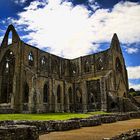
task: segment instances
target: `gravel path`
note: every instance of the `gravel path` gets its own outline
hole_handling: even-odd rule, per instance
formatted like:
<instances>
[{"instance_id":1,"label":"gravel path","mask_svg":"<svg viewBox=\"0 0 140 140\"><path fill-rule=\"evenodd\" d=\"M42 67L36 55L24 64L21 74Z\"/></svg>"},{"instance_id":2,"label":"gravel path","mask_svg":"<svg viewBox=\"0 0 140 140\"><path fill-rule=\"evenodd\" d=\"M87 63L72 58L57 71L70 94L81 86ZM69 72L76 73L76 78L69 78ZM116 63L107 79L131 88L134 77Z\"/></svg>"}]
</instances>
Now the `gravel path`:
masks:
<instances>
[{"instance_id":1,"label":"gravel path","mask_svg":"<svg viewBox=\"0 0 140 140\"><path fill-rule=\"evenodd\" d=\"M133 120L121 121L114 123L108 124L104 124L102 125L91 127L84 127L79 129L67 131L59 132L52 132L48 134L42 135L39 138L39 140L102 140L102 138L108 138L114 136L123 132L125 132L131 129L138 128L140 128L140 119L131 119Z\"/></svg>"}]
</instances>

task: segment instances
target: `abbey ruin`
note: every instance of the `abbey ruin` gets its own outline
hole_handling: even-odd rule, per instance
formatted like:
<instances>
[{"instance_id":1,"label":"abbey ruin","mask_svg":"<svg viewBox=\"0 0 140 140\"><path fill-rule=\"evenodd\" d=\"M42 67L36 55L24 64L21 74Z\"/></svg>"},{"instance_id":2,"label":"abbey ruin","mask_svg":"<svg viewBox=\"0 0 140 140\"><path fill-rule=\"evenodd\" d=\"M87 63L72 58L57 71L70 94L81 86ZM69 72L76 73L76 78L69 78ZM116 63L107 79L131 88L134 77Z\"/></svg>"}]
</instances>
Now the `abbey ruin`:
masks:
<instances>
[{"instance_id":1,"label":"abbey ruin","mask_svg":"<svg viewBox=\"0 0 140 140\"><path fill-rule=\"evenodd\" d=\"M7 30L3 40L0 47L0 109L9 109L15 112L43 113L48 112L82 112L102 110L103 111L121 111L125 110L124 101L127 97L128 89L128 81L127 72L123 56L118 38L116 34L113 35L109 49L101 52L69 60L70 59L65 59L49 53L27 44L22 41L18 35L13 25L10 25ZM12 43L8 45L8 37L10 32L12 32Z\"/></svg>"}]
</instances>

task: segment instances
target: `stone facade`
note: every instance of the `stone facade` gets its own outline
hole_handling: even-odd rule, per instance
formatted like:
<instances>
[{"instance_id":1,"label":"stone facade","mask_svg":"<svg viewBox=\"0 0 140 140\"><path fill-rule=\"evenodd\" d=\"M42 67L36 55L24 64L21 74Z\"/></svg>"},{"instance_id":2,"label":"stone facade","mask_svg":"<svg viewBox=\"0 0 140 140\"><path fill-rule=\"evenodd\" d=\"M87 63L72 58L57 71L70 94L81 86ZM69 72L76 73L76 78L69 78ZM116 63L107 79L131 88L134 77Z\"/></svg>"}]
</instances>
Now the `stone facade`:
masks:
<instances>
[{"instance_id":1,"label":"stone facade","mask_svg":"<svg viewBox=\"0 0 140 140\"><path fill-rule=\"evenodd\" d=\"M43 51L35 47L29 45L23 42L19 37L14 27L10 25L7 30L3 40L1 44L0 51L0 109L11 110L11 109L15 112L31 113L50 112L83 112L100 110L105 111L124 111L123 99L127 97L128 87L128 83L127 72L124 60L120 46L118 38L116 34L114 34L111 43L110 48L104 51L98 53L80 57L75 59L65 59ZM8 38L11 31L12 35L12 43L8 45Z\"/></svg>"}]
</instances>

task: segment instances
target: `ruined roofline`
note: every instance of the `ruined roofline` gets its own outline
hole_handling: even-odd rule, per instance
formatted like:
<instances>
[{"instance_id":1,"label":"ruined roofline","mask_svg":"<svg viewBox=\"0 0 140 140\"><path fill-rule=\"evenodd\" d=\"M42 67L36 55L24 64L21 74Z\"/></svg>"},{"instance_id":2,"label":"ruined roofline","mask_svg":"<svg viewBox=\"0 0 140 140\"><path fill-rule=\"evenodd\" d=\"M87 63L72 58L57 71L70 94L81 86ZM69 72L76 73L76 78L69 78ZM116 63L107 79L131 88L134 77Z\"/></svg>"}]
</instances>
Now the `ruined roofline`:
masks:
<instances>
[{"instance_id":1,"label":"ruined roofline","mask_svg":"<svg viewBox=\"0 0 140 140\"><path fill-rule=\"evenodd\" d=\"M64 58L60 56L56 55L52 53L50 53L39 48L32 45L28 44L21 40L24 44L28 46L36 49L40 51L48 54L49 55L51 55L57 57L61 59L72 61L73 61L80 58L93 56L96 55L103 53L105 53L109 51L111 49L109 48L107 49L96 53L90 54L85 55L74 58L70 59L68 58Z\"/></svg>"},{"instance_id":2,"label":"ruined roofline","mask_svg":"<svg viewBox=\"0 0 140 140\"><path fill-rule=\"evenodd\" d=\"M22 40L20 38L15 28L11 23L8 27L3 39L1 45L1 47L5 46L6 42L5 44L5 37L7 41L7 38L8 34L11 30L12 32L12 33L16 34L16 39L22 42L24 42L22 43L28 46L36 49L43 52L48 54L59 58L60 59L68 60L71 61L81 58L89 56L97 55L101 53L104 53L110 50L112 46L113 45L111 45L113 40L118 40L117 34L115 32L114 34L111 41L110 46L108 49L101 51L96 53L90 54L85 55L70 59L61 57L57 55L50 53L39 48L32 45L26 43ZM4 41L4 45L3 43Z\"/></svg>"}]
</instances>

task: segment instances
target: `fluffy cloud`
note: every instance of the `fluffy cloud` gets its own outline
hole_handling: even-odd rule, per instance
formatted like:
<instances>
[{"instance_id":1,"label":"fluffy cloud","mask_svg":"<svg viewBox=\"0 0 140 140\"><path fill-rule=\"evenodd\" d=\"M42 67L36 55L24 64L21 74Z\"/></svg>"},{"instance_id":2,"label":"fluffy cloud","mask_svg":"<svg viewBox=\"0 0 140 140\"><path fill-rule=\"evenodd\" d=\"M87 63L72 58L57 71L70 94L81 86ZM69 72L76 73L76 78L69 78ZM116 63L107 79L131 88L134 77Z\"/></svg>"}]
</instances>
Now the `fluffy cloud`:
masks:
<instances>
[{"instance_id":1,"label":"fluffy cloud","mask_svg":"<svg viewBox=\"0 0 140 140\"><path fill-rule=\"evenodd\" d=\"M20 5L24 4L27 0L14 0L12 1L16 4L20 4Z\"/></svg>"},{"instance_id":2,"label":"fluffy cloud","mask_svg":"<svg viewBox=\"0 0 140 140\"><path fill-rule=\"evenodd\" d=\"M129 79L140 79L140 66L137 66L133 67L127 67L128 75Z\"/></svg>"},{"instance_id":3,"label":"fluffy cloud","mask_svg":"<svg viewBox=\"0 0 140 140\"><path fill-rule=\"evenodd\" d=\"M140 90L140 84L135 84L129 83L129 89L132 88L134 88L136 90Z\"/></svg>"},{"instance_id":4,"label":"fluffy cloud","mask_svg":"<svg viewBox=\"0 0 140 140\"><path fill-rule=\"evenodd\" d=\"M140 27L139 29L140 21L140 6L138 3L126 2L121 2L114 6L113 10L105 9L99 9L98 5L93 2L95 1L89 0L89 4L93 7L94 12L89 11L85 6L81 5L73 6L71 2L66 1L62 2L62 0L47 0L49 1L43 0L45 1L35 1L31 2L30 6L24 8L25 11L18 14L19 19L14 21L17 26L21 26L26 25L25 32L31 31L27 35L23 37L30 41L26 42L42 49L45 47L48 47L50 52L63 57L72 58L87 54L91 52L94 52L100 49L98 44L105 42L110 42L112 36L116 31L122 43L129 43L129 44L140 41ZM128 50L132 52L132 48Z\"/></svg>"},{"instance_id":5,"label":"fluffy cloud","mask_svg":"<svg viewBox=\"0 0 140 140\"><path fill-rule=\"evenodd\" d=\"M127 48L126 51L130 54L136 53L140 50L137 48Z\"/></svg>"}]
</instances>

